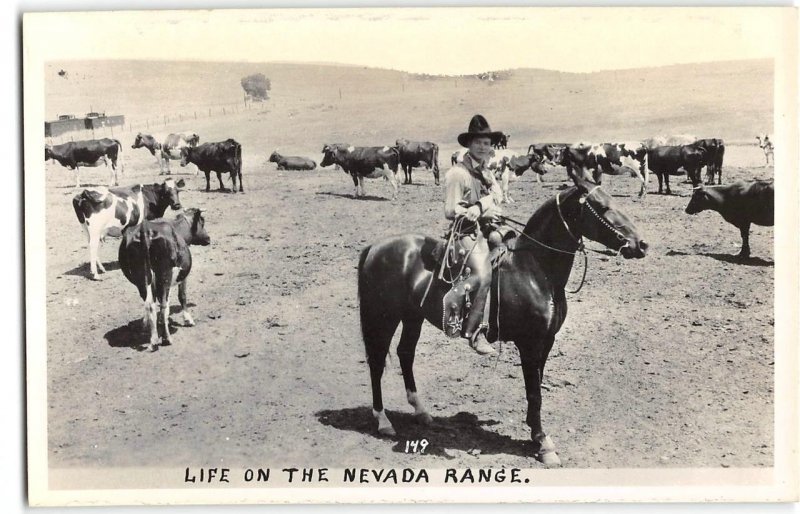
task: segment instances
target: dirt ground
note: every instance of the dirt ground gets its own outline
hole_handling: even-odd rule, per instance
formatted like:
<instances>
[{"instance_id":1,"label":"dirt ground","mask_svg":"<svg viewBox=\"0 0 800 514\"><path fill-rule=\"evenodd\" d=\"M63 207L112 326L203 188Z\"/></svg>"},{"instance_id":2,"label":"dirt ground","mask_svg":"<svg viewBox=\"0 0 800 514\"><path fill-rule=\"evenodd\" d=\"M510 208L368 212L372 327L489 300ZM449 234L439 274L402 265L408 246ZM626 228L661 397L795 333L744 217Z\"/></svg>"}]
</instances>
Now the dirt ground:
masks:
<instances>
[{"instance_id":1,"label":"dirt ground","mask_svg":"<svg viewBox=\"0 0 800 514\"><path fill-rule=\"evenodd\" d=\"M416 357L416 382L436 421L430 428L414 424L395 356L384 376L384 400L399 435L394 439L378 438L372 418L369 378L359 327L355 276L358 253L366 245L387 235L411 232L439 235L446 226L442 210L442 189L424 169L414 172L415 185L401 186L398 200L390 202L390 186L382 181L367 181L367 198L354 200L351 178L330 168L306 172L277 171L266 159L273 148L244 142L244 195L204 190L204 177L187 174L182 204L204 209L212 245L192 248L194 266L189 279L189 298L197 325L188 329L175 314L174 344L152 353L135 349L147 339L139 330L143 303L117 266L118 239L108 238L100 254L108 272L99 283L88 279L86 240L70 206L75 184L72 173L54 163L47 163L47 205L48 457L51 468L143 466L258 465L441 467L538 467L530 448L522 374L514 344L504 343L499 358L479 357L461 340L449 340L426 323ZM731 259L741 243L738 231L711 211L690 217L683 212L692 189L679 178L672 181L674 196L649 195L640 202L634 180L616 176L607 186L651 246L647 257L637 262L591 253L586 284L578 294L568 295L569 314L548 361L541 417L567 468L771 466L773 459L773 228L752 227L752 260L742 264ZM504 209L507 215L524 220L567 179L560 167L536 184L529 173L510 186L515 202ZM728 146L723 181L772 177L772 168L761 168L763 156L755 146ZM155 160L144 150L131 150L132 136L122 135L126 167L121 184L154 181ZM405 453L405 441L425 438L430 443L424 455ZM85 181L104 185L107 175L101 168L84 172ZM320 159L316 140L296 152ZM455 146L444 144L440 158L443 168ZM577 262L570 284L576 286L582 267Z\"/></svg>"}]
</instances>

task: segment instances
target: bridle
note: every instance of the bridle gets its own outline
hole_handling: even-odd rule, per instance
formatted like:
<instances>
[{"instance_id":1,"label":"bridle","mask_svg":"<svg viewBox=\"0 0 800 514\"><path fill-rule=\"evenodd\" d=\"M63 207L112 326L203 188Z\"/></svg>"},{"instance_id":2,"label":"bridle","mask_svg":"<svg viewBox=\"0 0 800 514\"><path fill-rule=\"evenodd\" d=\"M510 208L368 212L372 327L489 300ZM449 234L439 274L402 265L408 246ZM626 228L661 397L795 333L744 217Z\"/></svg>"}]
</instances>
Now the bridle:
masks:
<instances>
[{"instance_id":1,"label":"bridle","mask_svg":"<svg viewBox=\"0 0 800 514\"><path fill-rule=\"evenodd\" d=\"M587 248L583 240L583 235L577 237L570 228L565 218L561 209L560 192L558 192L555 199L558 215L567 233L570 237L577 245L577 250L573 252L553 247L542 242L521 231L514 229L518 234L542 247L555 252L576 256L579 253L583 254L584 260L584 267L581 282L576 290L567 292L574 294L580 291L584 284L588 267L588 256L586 252L587 249L598 253L602 252L589 248ZM597 185L586 193L582 194L578 201L581 206L580 215L582 219L584 205L592 215L605 227L616 235L618 240L623 241L627 239L618 229L609 223L606 219L599 215L587 200L595 191L602 186ZM519 226L525 227L526 225L514 219L504 216L499 217L506 221ZM626 242L617 251L617 255L621 254L622 249L630 245Z\"/></svg>"}]
</instances>

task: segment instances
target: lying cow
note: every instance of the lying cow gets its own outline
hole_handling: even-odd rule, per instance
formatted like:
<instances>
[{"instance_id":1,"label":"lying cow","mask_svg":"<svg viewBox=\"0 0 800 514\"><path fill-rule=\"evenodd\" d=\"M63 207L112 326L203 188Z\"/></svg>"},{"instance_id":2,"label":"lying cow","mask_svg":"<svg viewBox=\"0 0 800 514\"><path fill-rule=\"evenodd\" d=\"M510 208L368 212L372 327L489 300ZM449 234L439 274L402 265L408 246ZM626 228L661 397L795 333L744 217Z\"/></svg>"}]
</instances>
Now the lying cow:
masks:
<instances>
[{"instance_id":1,"label":"lying cow","mask_svg":"<svg viewBox=\"0 0 800 514\"><path fill-rule=\"evenodd\" d=\"M122 146L119 140L105 138L98 140L75 141L53 146L45 145L45 160L54 159L63 166L75 170L76 182L76 188L80 187L79 175L81 166L94 167L104 164L108 167L108 161L111 161L111 178L109 186L118 185L116 169L119 158L120 171L124 171L121 159Z\"/></svg>"},{"instance_id":2,"label":"lying cow","mask_svg":"<svg viewBox=\"0 0 800 514\"><path fill-rule=\"evenodd\" d=\"M314 170L317 166L316 162L309 158L297 156L283 156L274 151L269 158L269 162L276 162L278 170Z\"/></svg>"},{"instance_id":3,"label":"lying cow","mask_svg":"<svg viewBox=\"0 0 800 514\"><path fill-rule=\"evenodd\" d=\"M710 138L706 139L699 139L690 146L701 148L706 152L706 185L714 185L715 173L717 176L717 184L721 184L722 167L725 151L724 140L716 138Z\"/></svg>"},{"instance_id":4,"label":"lying cow","mask_svg":"<svg viewBox=\"0 0 800 514\"><path fill-rule=\"evenodd\" d=\"M395 142L399 153L399 162L403 169L405 177L403 184L412 184L412 168L417 167L424 166L428 169L433 171L436 186L440 184L439 180L440 176L438 162L438 153L439 149L437 144L432 142L421 142L411 141L404 139L399 139Z\"/></svg>"},{"instance_id":5,"label":"lying cow","mask_svg":"<svg viewBox=\"0 0 800 514\"><path fill-rule=\"evenodd\" d=\"M83 227L88 239L91 279L99 280L98 271L105 273L105 269L99 260L98 255L100 241L110 232L118 236L124 228L137 226L145 220L161 217L169 206L176 210L181 208L179 197L179 189L185 185L182 179L176 184L171 178L160 184L138 185L109 189L104 187L85 190L73 198L73 207L79 222Z\"/></svg>"},{"instance_id":6,"label":"lying cow","mask_svg":"<svg viewBox=\"0 0 800 514\"><path fill-rule=\"evenodd\" d=\"M739 228L742 239L742 249L735 257L748 258L750 254L749 235L750 225L774 226L774 185L772 181L764 181L760 180L752 182L739 181L732 184L706 187L700 186L695 189L685 212L689 214L695 214L707 210L717 211L728 222Z\"/></svg>"},{"instance_id":7,"label":"lying cow","mask_svg":"<svg viewBox=\"0 0 800 514\"><path fill-rule=\"evenodd\" d=\"M178 296L186 326L196 325L188 308L187 295L187 279L192 267L192 259L189 245L210 245L210 238L204 227L205 220L200 210L192 208L178 215L176 219L168 221L164 220L145 221L137 227L131 227L124 230L123 237L119 250L119 261L121 270L128 281L136 286L144 303L145 313L143 320L144 327L150 331L150 350L155 351L159 342L158 329L160 314L164 345L172 344L168 323L170 310L170 289L176 282L178 286Z\"/></svg>"},{"instance_id":8,"label":"lying cow","mask_svg":"<svg viewBox=\"0 0 800 514\"><path fill-rule=\"evenodd\" d=\"M647 150L647 168L657 175L659 183L659 194L662 194L662 185L666 184L666 195L672 194L669 184L669 175L683 175L683 169L694 187L700 184L700 171L706 163L706 154L704 149L690 145L683 146L663 146Z\"/></svg>"},{"instance_id":9,"label":"lying cow","mask_svg":"<svg viewBox=\"0 0 800 514\"><path fill-rule=\"evenodd\" d=\"M195 164L199 170L204 172L206 180L206 192L210 191L210 172L214 170L218 179L221 191L225 191L224 185L221 178L221 173L230 173L233 185L231 192L236 193L238 179L239 192L244 192L243 188L241 168L242 163L241 152L241 145L233 139L228 139L223 142L205 143L195 147L184 147L181 151L181 168L191 163Z\"/></svg>"},{"instance_id":10,"label":"lying cow","mask_svg":"<svg viewBox=\"0 0 800 514\"><path fill-rule=\"evenodd\" d=\"M168 135L161 147L161 159L159 162L161 166L161 174L164 174L164 165L166 165L166 174L171 174L169 163L170 160L182 160L182 153L184 148L195 148L199 143L199 137L196 133L184 134L181 133L177 134L172 133ZM197 169L194 174L197 175Z\"/></svg>"},{"instance_id":11,"label":"lying cow","mask_svg":"<svg viewBox=\"0 0 800 514\"><path fill-rule=\"evenodd\" d=\"M323 148L324 157L320 164L323 168L337 163L343 170L351 175L356 189L355 196L365 196L364 185L364 178L384 178L389 181L393 189L392 200L397 198L398 185L396 176L399 165L399 150L395 147L362 147L332 148L327 145Z\"/></svg>"}]
</instances>

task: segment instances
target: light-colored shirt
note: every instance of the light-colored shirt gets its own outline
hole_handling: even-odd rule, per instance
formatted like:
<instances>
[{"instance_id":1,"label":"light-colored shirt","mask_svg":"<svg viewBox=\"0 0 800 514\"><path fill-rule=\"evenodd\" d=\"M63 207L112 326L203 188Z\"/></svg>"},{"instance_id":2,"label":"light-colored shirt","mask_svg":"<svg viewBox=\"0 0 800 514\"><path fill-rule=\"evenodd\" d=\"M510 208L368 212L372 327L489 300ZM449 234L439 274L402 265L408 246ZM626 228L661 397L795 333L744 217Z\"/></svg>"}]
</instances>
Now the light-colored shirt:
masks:
<instances>
[{"instance_id":1,"label":"light-colored shirt","mask_svg":"<svg viewBox=\"0 0 800 514\"><path fill-rule=\"evenodd\" d=\"M482 212L488 214L490 207L499 205L502 198L502 192L492 172L474 161L468 152L462 162L458 163L448 170L445 175L445 218L451 219L464 214L469 207L479 202L482 207ZM477 176L478 174L484 177L485 181L491 185L488 189Z\"/></svg>"}]
</instances>

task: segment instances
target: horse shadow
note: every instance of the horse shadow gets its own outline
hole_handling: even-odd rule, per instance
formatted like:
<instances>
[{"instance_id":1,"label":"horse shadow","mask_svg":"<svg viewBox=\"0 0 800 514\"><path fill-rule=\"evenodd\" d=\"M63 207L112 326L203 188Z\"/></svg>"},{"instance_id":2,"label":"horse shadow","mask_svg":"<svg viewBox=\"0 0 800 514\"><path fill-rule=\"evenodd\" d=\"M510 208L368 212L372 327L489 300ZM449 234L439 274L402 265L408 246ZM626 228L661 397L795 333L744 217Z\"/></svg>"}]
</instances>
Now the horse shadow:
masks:
<instances>
[{"instance_id":1,"label":"horse shadow","mask_svg":"<svg viewBox=\"0 0 800 514\"><path fill-rule=\"evenodd\" d=\"M110 347L119 348L129 348L136 351L143 351L148 350L149 340L149 330L145 330L141 318L137 318L120 327L111 330L104 334L104 338ZM168 328L170 335L174 335L177 331L177 325L171 319L168 324ZM174 313L173 309L177 306L171 306L171 314Z\"/></svg>"},{"instance_id":2,"label":"horse shadow","mask_svg":"<svg viewBox=\"0 0 800 514\"><path fill-rule=\"evenodd\" d=\"M666 253L667 256L681 256L696 255L708 257L724 262L749 266L762 267L774 267L774 262L757 257L753 257L743 258L736 255L715 253L706 253L702 252L695 254L691 254L686 252L674 250L671 250Z\"/></svg>"},{"instance_id":3,"label":"horse shadow","mask_svg":"<svg viewBox=\"0 0 800 514\"><path fill-rule=\"evenodd\" d=\"M88 262L82 264L63 273L63 275L68 276L80 276L91 280L91 271L90 266ZM107 273L111 271L115 271L120 269L119 261L111 261L113 262L103 263L103 265Z\"/></svg>"},{"instance_id":4,"label":"horse shadow","mask_svg":"<svg viewBox=\"0 0 800 514\"><path fill-rule=\"evenodd\" d=\"M399 453L407 453L406 442L427 439L428 443L423 453L450 459L456 458L446 450L458 450L466 452L479 449L482 454L493 454L512 455L529 458L533 456L534 450L532 441L519 440L487 430L483 427L501 423L494 420L481 420L474 414L463 412L447 417L434 415L432 425L423 425L417 422L413 414L394 411L386 411L397 433L394 437L379 436L376 422L369 407L357 407L335 410L325 410L314 413L321 424L338 429L356 432L379 439L387 439L395 442L392 451Z\"/></svg>"},{"instance_id":5,"label":"horse shadow","mask_svg":"<svg viewBox=\"0 0 800 514\"><path fill-rule=\"evenodd\" d=\"M358 197L353 194L346 194L331 192L317 192L316 195L323 195L349 199L354 200L380 201L390 201L386 198L369 195Z\"/></svg>"}]
</instances>

